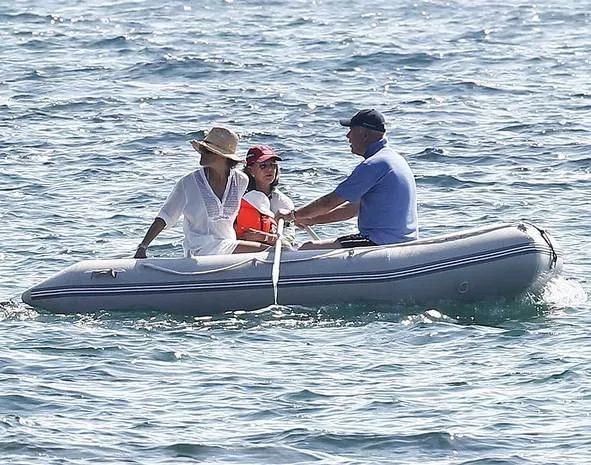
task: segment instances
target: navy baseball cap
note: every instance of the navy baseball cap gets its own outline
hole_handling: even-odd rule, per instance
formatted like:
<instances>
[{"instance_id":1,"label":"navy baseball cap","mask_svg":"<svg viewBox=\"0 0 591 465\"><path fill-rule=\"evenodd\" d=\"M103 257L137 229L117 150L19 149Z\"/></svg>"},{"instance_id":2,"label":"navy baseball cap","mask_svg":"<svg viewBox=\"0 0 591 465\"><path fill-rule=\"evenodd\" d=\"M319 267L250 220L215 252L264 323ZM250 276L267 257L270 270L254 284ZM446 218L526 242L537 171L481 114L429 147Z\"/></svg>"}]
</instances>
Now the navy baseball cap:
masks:
<instances>
[{"instance_id":1,"label":"navy baseball cap","mask_svg":"<svg viewBox=\"0 0 591 465\"><path fill-rule=\"evenodd\" d=\"M351 118L349 119L340 119L340 124L344 126L351 127L359 126L381 132L385 132L385 120L382 114L378 111L374 109L362 109Z\"/></svg>"}]
</instances>

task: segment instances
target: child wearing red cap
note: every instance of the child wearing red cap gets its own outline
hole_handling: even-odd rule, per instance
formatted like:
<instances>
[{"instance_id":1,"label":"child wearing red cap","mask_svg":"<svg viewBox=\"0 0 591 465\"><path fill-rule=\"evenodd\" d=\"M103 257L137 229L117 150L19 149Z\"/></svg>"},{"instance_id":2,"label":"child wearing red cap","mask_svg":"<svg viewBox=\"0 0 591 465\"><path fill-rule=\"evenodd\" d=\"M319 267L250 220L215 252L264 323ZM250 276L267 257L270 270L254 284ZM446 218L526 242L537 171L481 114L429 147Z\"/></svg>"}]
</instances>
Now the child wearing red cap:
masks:
<instances>
[{"instance_id":1,"label":"child wearing red cap","mask_svg":"<svg viewBox=\"0 0 591 465\"><path fill-rule=\"evenodd\" d=\"M242 200L235 226L238 239L261 242L267 244L274 244L276 240L276 223L274 217L275 213L280 210L290 211L294 209L294 204L292 200L277 188L279 180L279 166L277 162L282 160L270 146L262 145L256 145L249 149L246 156L246 166L244 170L249 178L249 182L246 193Z\"/></svg>"}]
</instances>

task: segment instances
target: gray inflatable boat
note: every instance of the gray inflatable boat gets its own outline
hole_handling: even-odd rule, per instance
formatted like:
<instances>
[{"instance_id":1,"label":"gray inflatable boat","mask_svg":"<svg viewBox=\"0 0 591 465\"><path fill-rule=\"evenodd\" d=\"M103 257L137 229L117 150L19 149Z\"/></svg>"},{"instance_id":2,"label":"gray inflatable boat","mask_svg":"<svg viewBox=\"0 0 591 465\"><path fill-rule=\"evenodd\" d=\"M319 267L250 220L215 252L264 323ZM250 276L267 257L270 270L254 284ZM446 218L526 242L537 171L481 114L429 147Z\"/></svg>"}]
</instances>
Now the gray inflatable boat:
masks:
<instances>
[{"instance_id":1,"label":"gray inflatable boat","mask_svg":"<svg viewBox=\"0 0 591 465\"><path fill-rule=\"evenodd\" d=\"M517 224L499 224L397 245L323 251L282 251L277 288L278 304L311 306L355 302L374 302L385 303L408 302L427 305L444 299L470 301L496 297L514 297L526 292L537 292L561 268L562 256L550 235L538 227L525 222ZM272 271L274 253L273 249L264 253L177 258L87 260L69 267L23 293L22 300L29 305L60 313L90 312L99 310L124 311L159 311L198 316L211 315L231 310L250 310L263 308L274 303Z\"/></svg>"}]
</instances>

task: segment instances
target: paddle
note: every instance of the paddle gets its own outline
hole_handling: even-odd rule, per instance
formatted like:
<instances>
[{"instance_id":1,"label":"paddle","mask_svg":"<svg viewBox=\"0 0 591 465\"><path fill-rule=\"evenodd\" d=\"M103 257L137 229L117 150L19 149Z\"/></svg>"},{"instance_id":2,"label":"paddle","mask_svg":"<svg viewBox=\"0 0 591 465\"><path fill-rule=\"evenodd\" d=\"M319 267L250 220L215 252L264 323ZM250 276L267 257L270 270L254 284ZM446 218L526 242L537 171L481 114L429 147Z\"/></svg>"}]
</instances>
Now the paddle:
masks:
<instances>
[{"instance_id":1,"label":"paddle","mask_svg":"<svg viewBox=\"0 0 591 465\"><path fill-rule=\"evenodd\" d=\"M279 218L277 228L277 238L275 246L275 252L273 264L272 269L272 280L274 295L274 304L277 305L278 291L278 285L280 266L280 260L282 245L282 240L284 225L284 220Z\"/></svg>"}]
</instances>

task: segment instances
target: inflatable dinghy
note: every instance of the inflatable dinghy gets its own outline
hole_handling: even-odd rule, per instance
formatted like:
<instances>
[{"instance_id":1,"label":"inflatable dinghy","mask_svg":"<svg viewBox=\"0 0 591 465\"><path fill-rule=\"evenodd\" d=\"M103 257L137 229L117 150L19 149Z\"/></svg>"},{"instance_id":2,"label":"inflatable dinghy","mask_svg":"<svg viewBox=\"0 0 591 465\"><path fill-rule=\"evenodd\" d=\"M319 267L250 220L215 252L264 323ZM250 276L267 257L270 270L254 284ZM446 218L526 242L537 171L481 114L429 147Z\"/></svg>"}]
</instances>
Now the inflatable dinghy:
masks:
<instances>
[{"instance_id":1,"label":"inflatable dinghy","mask_svg":"<svg viewBox=\"0 0 591 465\"><path fill-rule=\"evenodd\" d=\"M394 303L409 302L428 305L441 300L473 301L494 297L515 297L526 292L537 292L561 268L562 256L550 234L532 224L523 222L518 224L498 224L396 245L314 251L282 251L277 288L278 304L311 306L358 302ZM274 303L274 288L272 280L274 249L261 253L175 258L88 260L72 265L23 293L22 300L32 306L60 313L94 312L99 310L122 311L157 311L199 316L212 315L233 310L250 310L264 308Z\"/></svg>"}]
</instances>

